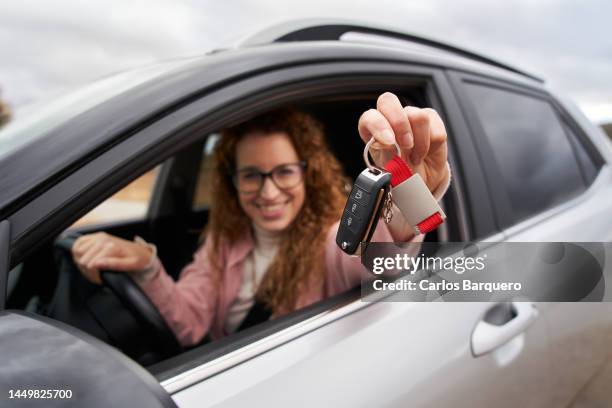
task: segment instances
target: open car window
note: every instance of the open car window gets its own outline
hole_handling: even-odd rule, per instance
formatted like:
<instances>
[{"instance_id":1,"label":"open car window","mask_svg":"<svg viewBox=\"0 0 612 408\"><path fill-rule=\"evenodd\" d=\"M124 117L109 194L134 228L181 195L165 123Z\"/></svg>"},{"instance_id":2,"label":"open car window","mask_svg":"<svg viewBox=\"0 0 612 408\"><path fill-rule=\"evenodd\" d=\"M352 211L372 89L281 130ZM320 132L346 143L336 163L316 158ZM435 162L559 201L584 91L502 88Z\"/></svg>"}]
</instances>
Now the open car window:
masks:
<instances>
[{"instance_id":1,"label":"open car window","mask_svg":"<svg viewBox=\"0 0 612 408\"><path fill-rule=\"evenodd\" d=\"M156 352L141 324L108 288L93 285L82 278L70 262L69 254L59 252L51 240L28 257L18 268L19 278L12 283L12 306L29 310L67 323L87 332L116 347L142 365L148 367L162 379L267 336L275 332L289 328L301 321L325 311L348 305L359 298L359 291L355 290L327 299L278 319L269 321L211 343L206 337L194 347L170 358ZM97 207L84 215L68 230L86 232L104 231L128 239L139 236L156 245L159 257L172 279L177 280L182 266L189 262L194 251L202 242L202 229L206 224L211 197L212 152L219 137L217 132L202 135L198 141L162 163L135 177L131 183L112 194ZM376 92L359 95L318 98L298 103L296 107L311 114L322 123L329 146L341 163L346 174L354 180L364 167L362 156L363 148L357 136L356 125L360 113L370 108ZM402 95L404 104L427 106L422 89L415 89ZM43 266L50 271L46 281L29 284L35 273ZM443 234L431 234L428 240L452 239L456 231L447 231ZM451 218L454 208L445 208Z\"/></svg>"}]
</instances>

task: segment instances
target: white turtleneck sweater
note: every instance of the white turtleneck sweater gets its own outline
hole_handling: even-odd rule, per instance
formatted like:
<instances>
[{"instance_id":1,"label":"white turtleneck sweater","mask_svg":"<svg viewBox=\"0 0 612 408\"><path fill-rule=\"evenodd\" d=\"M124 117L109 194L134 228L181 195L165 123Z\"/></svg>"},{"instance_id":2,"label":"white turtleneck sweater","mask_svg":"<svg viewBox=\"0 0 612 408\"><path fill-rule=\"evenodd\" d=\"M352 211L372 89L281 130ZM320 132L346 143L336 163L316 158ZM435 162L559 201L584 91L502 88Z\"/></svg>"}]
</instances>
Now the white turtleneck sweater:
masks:
<instances>
[{"instance_id":1,"label":"white turtleneck sweater","mask_svg":"<svg viewBox=\"0 0 612 408\"><path fill-rule=\"evenodd\" d=\"M230 307L225 322L225 329L227 333L234 333L246 317L249 311L255 302L255 294L260 284L278 249L281 237L280 233L263 230L253 224L254 245L254 249L246 258L243 267L241 285L239 289L237 298Z\"/></svg>"}]
</instances>

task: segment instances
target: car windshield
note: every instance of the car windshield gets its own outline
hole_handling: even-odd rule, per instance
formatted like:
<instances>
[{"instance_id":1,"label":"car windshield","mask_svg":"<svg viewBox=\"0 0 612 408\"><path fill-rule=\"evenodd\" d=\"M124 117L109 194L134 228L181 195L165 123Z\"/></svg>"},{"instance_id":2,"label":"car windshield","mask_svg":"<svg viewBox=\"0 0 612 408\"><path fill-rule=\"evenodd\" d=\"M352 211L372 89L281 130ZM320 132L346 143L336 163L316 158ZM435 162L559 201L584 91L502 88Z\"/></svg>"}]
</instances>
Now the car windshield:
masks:
<instances>
[{"instance_id":1,"label":"car windshield","mask_svg":"<svg viewBox=\"0 0 612 408\"><path fill-rule=\"evenodd\" d=\"M184 64L185 59L165 62L124 72L107 77L60 97L47 100L23 107L15 110L12 120L0 132L0 158L5 156L34 141L49 131L59 126L67 120L76 116L109 99L129 89L144 83L177 66Z\"/></svg>"}]
</instances>

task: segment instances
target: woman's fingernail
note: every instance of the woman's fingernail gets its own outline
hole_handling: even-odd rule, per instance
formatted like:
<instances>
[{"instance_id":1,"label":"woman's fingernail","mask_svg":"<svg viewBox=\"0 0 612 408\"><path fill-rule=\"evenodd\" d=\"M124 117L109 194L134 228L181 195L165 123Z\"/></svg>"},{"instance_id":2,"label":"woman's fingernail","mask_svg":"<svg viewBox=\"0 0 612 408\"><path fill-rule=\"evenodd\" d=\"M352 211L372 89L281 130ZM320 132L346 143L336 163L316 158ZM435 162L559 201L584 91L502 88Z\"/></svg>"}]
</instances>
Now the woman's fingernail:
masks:
<instances>
[{"instance_id":1,"label":"woman's fingernail","mask_svg":"<svg viewBox=\"0 0 612 408\"><path fill-rule=\"evenodd\" d=\"M391 130L388 129L384 130L380 133L380 138L384 144L394 144L395 142L395 137L394 133Z\"/></svg>"}]
</instances>

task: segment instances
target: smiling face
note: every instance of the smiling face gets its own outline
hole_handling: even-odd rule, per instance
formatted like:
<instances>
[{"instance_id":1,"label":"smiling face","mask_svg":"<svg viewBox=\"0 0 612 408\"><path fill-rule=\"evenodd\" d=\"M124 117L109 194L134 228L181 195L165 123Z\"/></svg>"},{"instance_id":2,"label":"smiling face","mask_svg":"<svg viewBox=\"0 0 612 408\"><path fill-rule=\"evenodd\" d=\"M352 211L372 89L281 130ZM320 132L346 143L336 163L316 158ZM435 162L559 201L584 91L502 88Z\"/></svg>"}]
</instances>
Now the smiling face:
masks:
<instances>
[{"instance_id":1,"label":"smiling face","mask_svg":"<svg viewBox=\"0 0 612 408\"><path fill-rule=\"evenodd\" d=\"M279 189L270 177L265 177L261 189L253 193L238 192L239 203L242 209L256 226L266 231L275 232L284 231L294 220L304 204L305 196L305 185L303 180L296 185L288 189ZM283 132L276 132L272 133L249 133L242 137L236 146L236 170L250 169L264 173L268 173L278 166L291 163L298 163L300 159L287 134Z\"/></svg>"}]
</instances>

